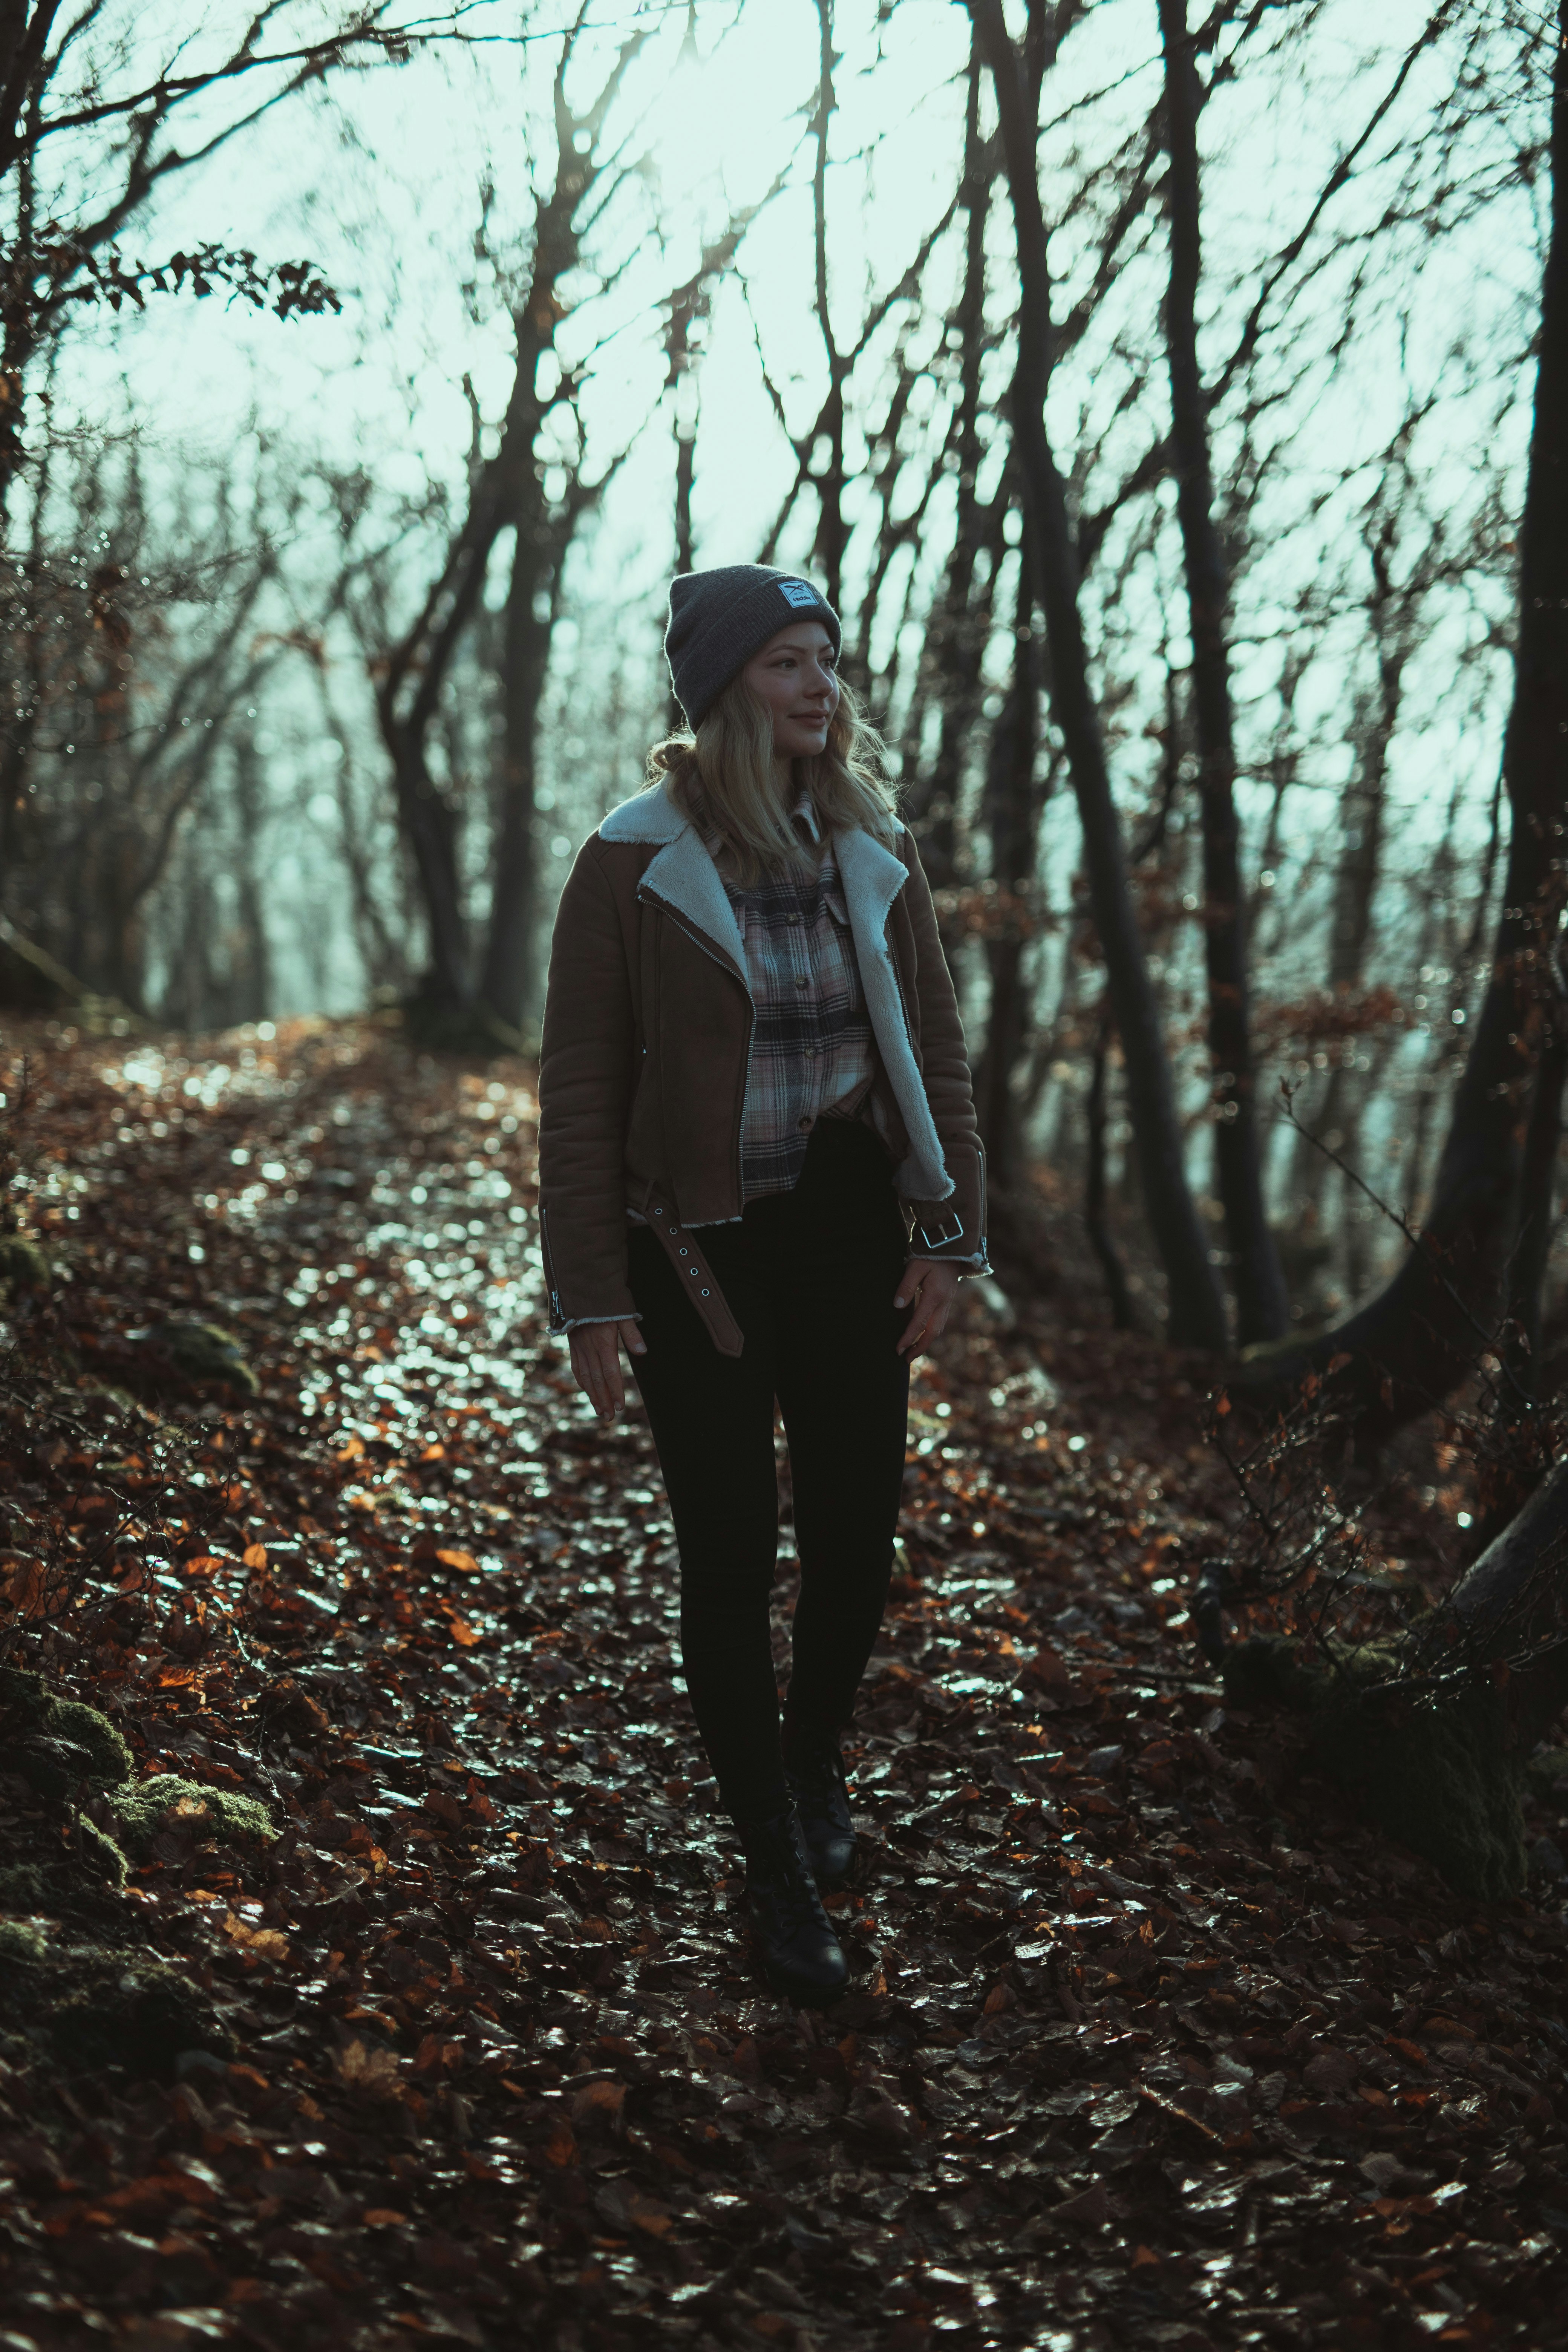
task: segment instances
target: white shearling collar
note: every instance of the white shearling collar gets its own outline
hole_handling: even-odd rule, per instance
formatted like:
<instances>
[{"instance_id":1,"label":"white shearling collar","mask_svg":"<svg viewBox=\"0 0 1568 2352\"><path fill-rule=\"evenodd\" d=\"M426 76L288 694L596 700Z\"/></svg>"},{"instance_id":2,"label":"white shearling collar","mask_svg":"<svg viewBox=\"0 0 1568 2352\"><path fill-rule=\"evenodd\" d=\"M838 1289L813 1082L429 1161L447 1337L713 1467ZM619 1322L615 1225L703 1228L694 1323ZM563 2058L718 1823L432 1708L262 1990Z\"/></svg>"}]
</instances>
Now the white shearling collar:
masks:
<instances>
[{"instance_id":1,"label":"white shearling collar","mask_svg":"<svg viewBox=\"0 0 1568 2352\"><path fill-rule=\"evenodd\" d=\"M601 839L609 843L663 845L674 841L689 822L668 798L662 782L655 782L611 812L602 822L598 829Z\"/></svg>"}]
</instances>

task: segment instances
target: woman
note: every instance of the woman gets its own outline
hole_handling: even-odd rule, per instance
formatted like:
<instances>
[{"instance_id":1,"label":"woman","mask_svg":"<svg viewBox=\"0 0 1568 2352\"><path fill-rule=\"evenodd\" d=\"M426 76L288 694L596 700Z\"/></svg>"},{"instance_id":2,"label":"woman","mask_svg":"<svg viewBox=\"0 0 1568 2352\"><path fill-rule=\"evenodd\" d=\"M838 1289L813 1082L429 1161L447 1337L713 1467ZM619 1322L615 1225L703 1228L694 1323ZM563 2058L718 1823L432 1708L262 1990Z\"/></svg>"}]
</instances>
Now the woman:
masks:
<instances>
[{"instance_id":1,"label":"woman","mask_svg":"<svg viewBox=\"0 0 1568 2352\"><path fill-rule=\"evenodd\" d=\"M984 1270L984 1171L960 1020L919 857L868 756L877 749L837 677L839 616L806 581L763 566L738 565L675 579L665 646L676 694L693 730L654 749L648 788L609 815L579 853L554 924L541 1066L540 1216L552 1329L568 1334L576 1381L605 1421L624 1405L620 1348L629 1354L665 1475L680 1552L682 1664L700 1736L746 1855L748 1905L771 1981L796 2000L830 2000L846 1984L846 1961L819 1895L847 1882L855 1852L839 1743L885 1608L903 1471L910 1359L941 1335L962 1270ZM790 1447L800 1587L782 1734L769 1628L779 1513L773 1443L776 1400Z\"/></svg>"}]
</instances>

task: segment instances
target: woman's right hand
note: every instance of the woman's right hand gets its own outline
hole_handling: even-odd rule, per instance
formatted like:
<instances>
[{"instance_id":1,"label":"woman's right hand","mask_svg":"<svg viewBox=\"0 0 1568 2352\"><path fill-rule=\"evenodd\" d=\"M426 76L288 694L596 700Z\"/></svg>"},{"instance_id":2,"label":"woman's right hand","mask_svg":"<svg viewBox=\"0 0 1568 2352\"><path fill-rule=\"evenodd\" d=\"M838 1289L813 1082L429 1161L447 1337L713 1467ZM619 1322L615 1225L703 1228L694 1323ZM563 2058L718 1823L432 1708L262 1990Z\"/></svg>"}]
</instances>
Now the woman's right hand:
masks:
<instances>
[{"instance_id":1,"label":"woman's right hand","mask_svg":"<svg viewBox=\"0 0 1568 2352\"><path fill-rule=\"evenodd\" d=\"M613 1422L625 1407L625 1385L619 1350L623 1344L630 1356L639 1356L647 1352L637 1321L631 1319L584 1324L568 1334L573 1374L601 1420Z\"/></svg>"}]
</instances>

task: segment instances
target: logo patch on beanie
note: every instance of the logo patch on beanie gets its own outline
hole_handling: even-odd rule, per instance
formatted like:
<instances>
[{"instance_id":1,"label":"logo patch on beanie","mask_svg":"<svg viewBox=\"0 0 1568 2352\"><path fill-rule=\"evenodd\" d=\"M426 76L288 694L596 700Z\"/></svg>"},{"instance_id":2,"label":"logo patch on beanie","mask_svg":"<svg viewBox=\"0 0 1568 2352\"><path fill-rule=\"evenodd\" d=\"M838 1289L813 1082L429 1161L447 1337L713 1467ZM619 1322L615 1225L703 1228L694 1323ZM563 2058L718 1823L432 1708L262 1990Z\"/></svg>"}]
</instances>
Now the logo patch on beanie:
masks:
<instances>
[{"instance_id":1,"label":"logo patch on beanie","mask_svg":"<svg viewBox=\"0 0 1568 2352\"><path fill-rule=\"evenodd\" d=\"M821 602L816 592L807 583L802 581L787 580L778 583L780 592L790 605L795 609L815 607Z\"/></svg>"}]
</instances>

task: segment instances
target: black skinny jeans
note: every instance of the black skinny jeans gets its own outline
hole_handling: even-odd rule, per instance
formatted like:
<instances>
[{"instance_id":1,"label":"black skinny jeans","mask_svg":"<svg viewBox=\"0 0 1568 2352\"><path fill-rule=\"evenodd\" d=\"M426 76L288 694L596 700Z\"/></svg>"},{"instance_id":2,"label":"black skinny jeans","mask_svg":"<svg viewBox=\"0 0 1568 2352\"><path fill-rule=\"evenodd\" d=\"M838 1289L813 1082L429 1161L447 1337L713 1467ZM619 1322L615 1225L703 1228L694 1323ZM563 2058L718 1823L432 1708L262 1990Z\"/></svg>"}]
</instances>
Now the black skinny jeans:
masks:
<instances>
[{"instance_id":1,"label":"black skinny jeans","mask_svg":"<svg viewBox=\"0 0 1568 2352\"><path fill-rule=\"evenodd\" d=\"M737 1820L776 1813L787 1801L769 1620L779 1532L773 1427L776 1398L790 1448L800 1578L785 1729L837 1731L846 1725L885 1609L904 1465L910 1364L895 1347L908 1315L891 1304L906 1262L906 1240L886 1151L868 1128L830 1118L816 1125L796 1189L748 1204L740 1223L703 1227L703 1247L745 1338L739 1360L718 1353L659 1243L647 1229L632 1229L629 1273L647 1353L633 1360L668 1494L680 1553L682 1662L695 1717L726 1808Z\"/></svg>"}]
</instances>

